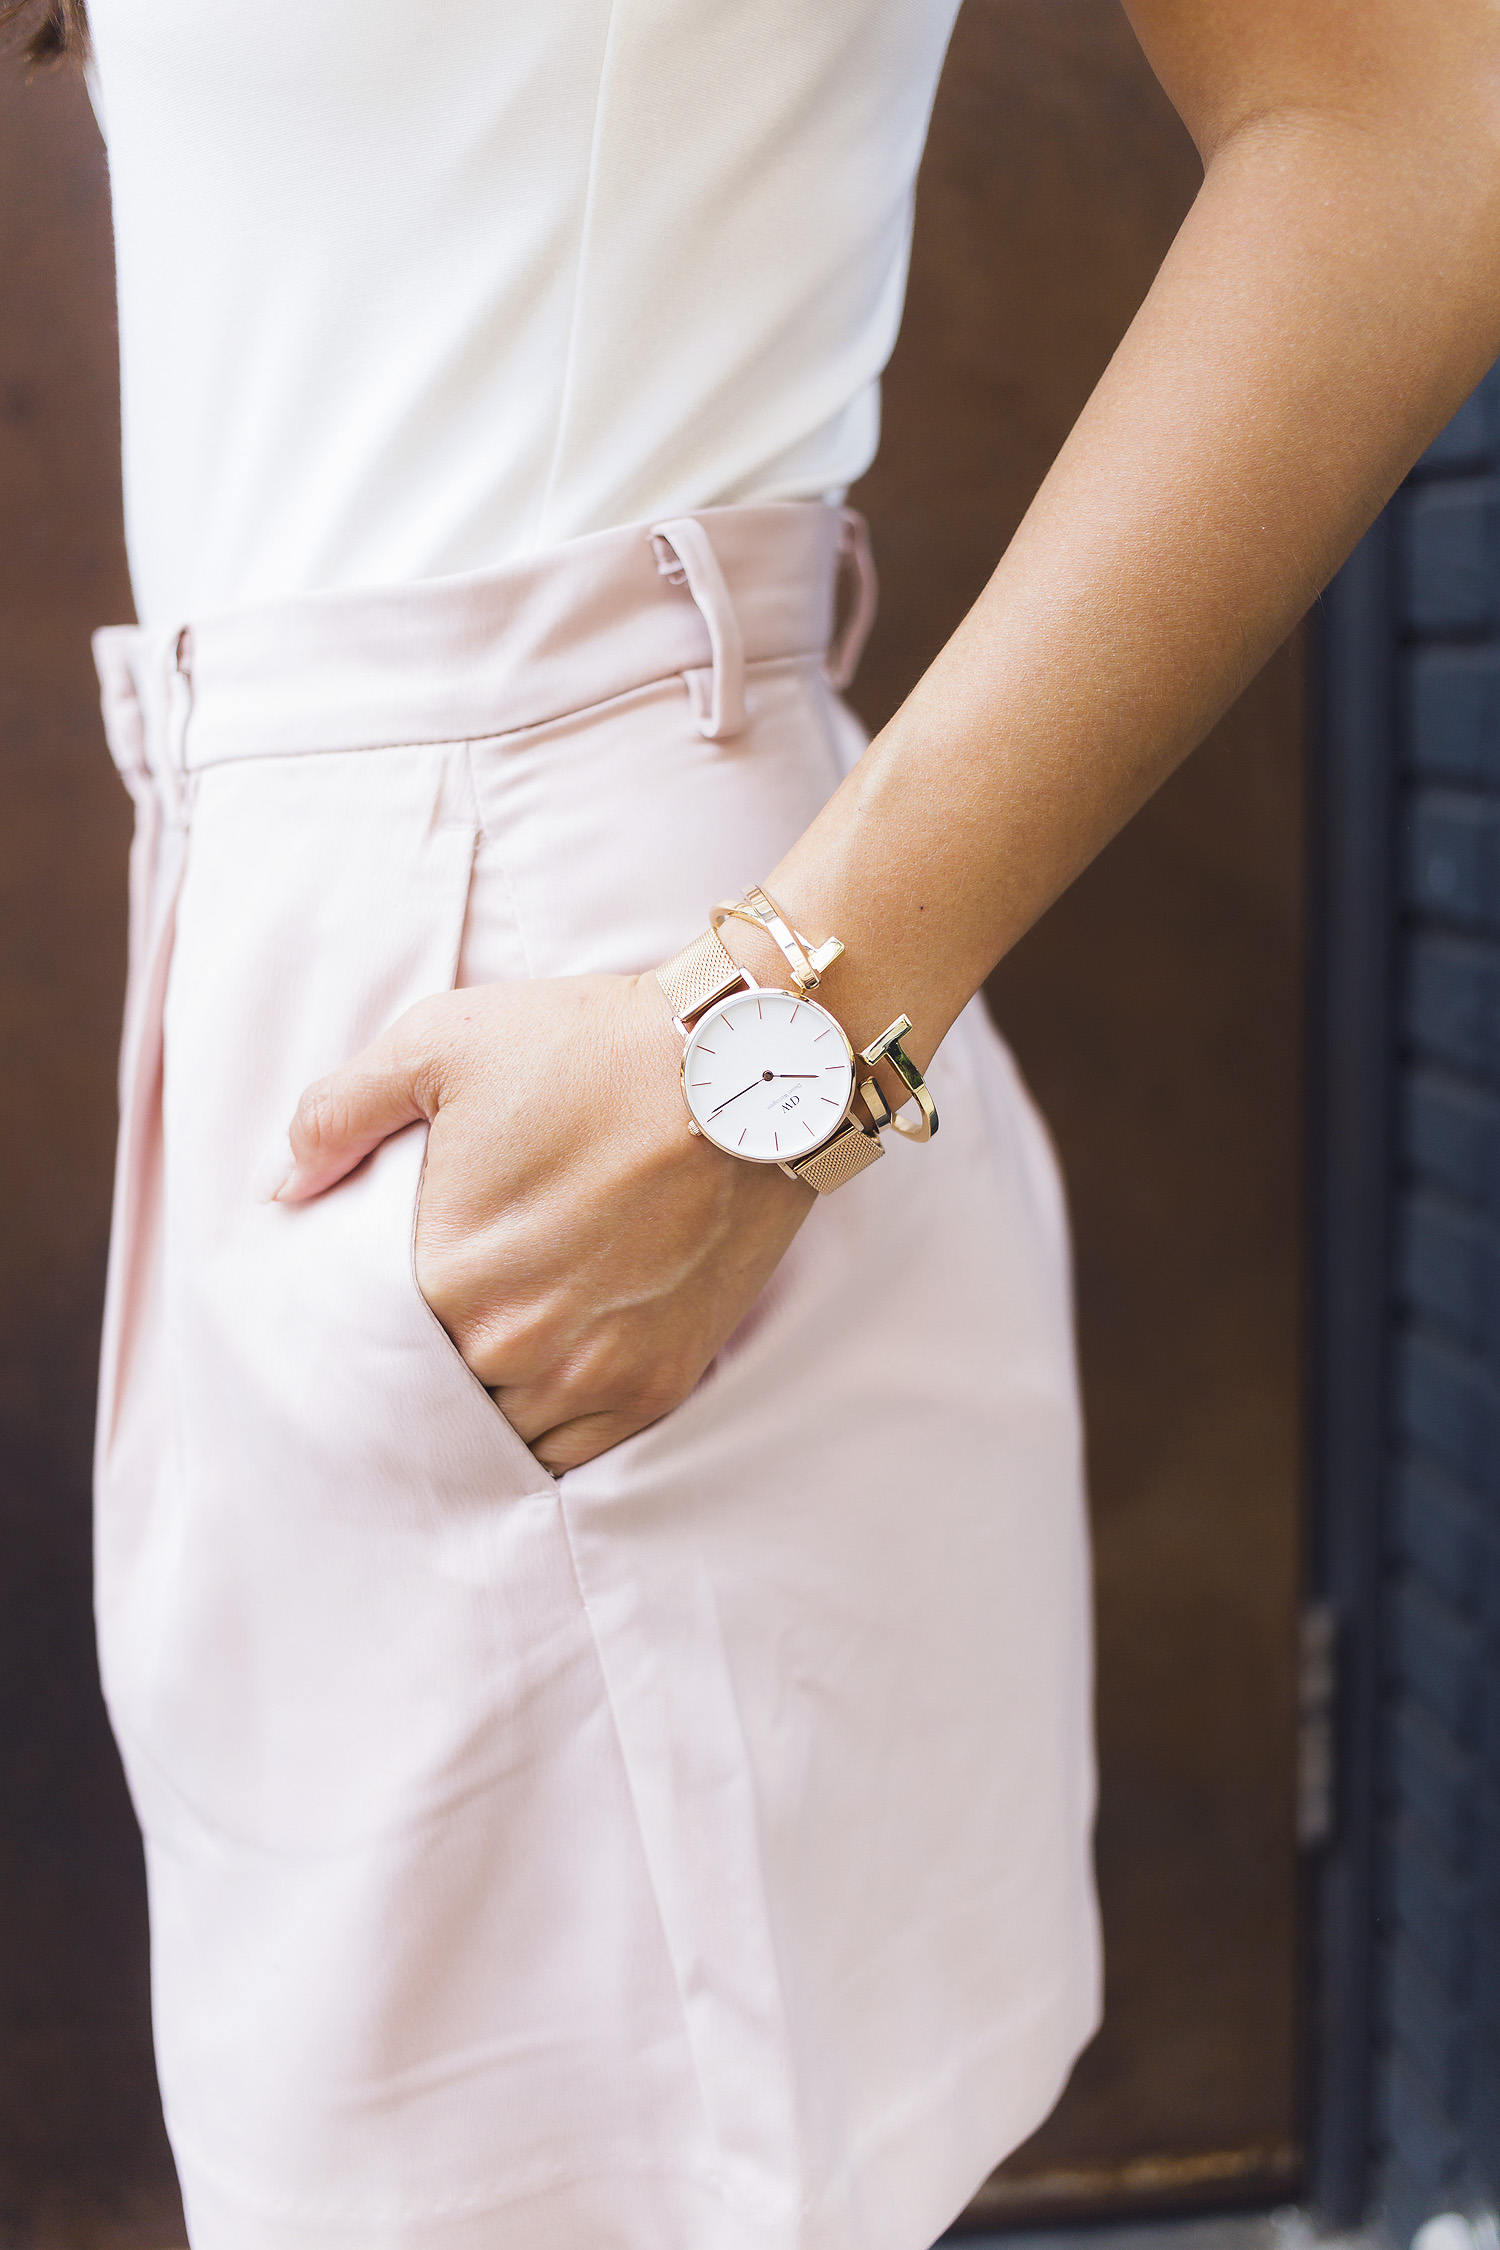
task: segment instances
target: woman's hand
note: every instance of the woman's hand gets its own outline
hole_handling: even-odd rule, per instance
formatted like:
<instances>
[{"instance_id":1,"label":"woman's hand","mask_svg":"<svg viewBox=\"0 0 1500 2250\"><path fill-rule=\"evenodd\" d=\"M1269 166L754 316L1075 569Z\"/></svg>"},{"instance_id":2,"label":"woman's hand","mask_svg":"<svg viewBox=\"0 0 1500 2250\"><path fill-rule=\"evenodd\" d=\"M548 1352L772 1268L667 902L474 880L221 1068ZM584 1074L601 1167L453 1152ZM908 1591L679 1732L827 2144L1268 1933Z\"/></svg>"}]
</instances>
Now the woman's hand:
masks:
<instances>
[{"instance_id":1,"label":"woman's hand","mask_svg":"<svg viewBox=\"0 0 1500 2250\"><path fill-rule=\"evenodd\" d=\"M299 1202L330 1188L386 1137L423 1117L431 1124L416 1235L417 1276L424 1295L464 1358L545 1467L557 1473L588 1460L679 1405L761 1292L815 1198L775 1168L738 1163L688 1133L678 1086L679 1047L655 978L595 977L471 988L420 1002L360 1056L304 1092L289 1130L293 1166L266 1199Z\"/></svg>"}]
</instances>

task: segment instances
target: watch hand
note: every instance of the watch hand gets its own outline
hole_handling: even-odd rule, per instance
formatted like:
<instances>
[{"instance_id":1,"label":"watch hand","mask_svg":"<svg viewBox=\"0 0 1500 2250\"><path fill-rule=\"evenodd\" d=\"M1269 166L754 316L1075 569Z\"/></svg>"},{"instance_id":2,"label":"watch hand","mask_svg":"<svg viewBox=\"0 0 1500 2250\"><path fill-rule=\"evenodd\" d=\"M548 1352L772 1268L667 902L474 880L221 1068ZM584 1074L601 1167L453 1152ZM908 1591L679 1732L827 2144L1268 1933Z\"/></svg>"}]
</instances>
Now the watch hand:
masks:
<instances>
[{"instance_id":1,"label":"watch hand","mask_svg":"<svg viewBox=\"0 0 1500 2250\"><path fill-rule=\"evenodd\" d=\"M743 1094L753 1089L754 1085L763 1082L758 1078L745 1088L739 1090L737 1094L728 1098L709 1113L710 1119L717 1117L723 1109L731 1105L733 1101L741 1098Z\"/></svg>"},{"instance_id":2,"label":"watch hand","mask_svg":"<svg viewBox=\"0 0 1500 2250\"><path fill-rule=\"evenodd\" d=\"M774 1074L777 1078L792 1079L815 1079L819 1073L787 1073L783 1072Z\"/></svg>"}]
</instances>

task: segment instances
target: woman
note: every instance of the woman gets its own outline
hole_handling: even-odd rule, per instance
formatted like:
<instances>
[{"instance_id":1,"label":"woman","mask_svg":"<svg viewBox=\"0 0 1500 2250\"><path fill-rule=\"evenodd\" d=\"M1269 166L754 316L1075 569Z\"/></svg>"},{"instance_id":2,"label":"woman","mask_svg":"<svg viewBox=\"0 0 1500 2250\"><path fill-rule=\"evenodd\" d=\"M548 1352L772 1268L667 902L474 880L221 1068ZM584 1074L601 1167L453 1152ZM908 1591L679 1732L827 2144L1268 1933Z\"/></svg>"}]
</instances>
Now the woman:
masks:
<instances>
[{"instance_id":1,"label":"woman","mask_svg":"<svg viewBox=\"0 0 1500 2250\"><path fill-rule=\"evenodd\" d=\"M729 2250L920 2250L1046 2111L1096 2017L1085 1563L1061 1202L1042 1131L973 996L995 962L1196 741L1283 635L1500 345L1500 20L1485 0L1131 0L1138 35L1204 155L1205 184L1146 302L978 605L888 728L864 752L837 697L869 613L869 568L839 497L874 452L877 382L898 318L913 179L955 0L560 0L546 9L464 0L438 23L405 0L276 0L238 15L191 0L95 0L89 29L116 204L130 549L142 625L98 638L110 743L139 805L122 1137L99 1441L99 1615L106 1686L148 1843L160 2072L196 2250L320 2250L335 2244ZM39 46L82 45L70 0L51 0Z\"/></svg>"}]
</instances>

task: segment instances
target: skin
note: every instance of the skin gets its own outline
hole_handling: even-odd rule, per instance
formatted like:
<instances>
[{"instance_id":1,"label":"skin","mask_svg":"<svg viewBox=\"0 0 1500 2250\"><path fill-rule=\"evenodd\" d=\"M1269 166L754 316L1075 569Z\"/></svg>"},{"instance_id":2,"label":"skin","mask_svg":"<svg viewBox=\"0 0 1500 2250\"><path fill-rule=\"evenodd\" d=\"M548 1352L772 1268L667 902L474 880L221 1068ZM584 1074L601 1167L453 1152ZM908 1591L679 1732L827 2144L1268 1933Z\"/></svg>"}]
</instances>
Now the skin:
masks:
<instances>
[{"instance_id":1,"label":"skin","mask_svg":"<svg viewBox=\"0 0 1500 2250\"><path fill-rule=\"evenodd\" d=\"M845 939L835 1007L857 1047L905 1011L920 1066L998 960L1197 743L1273 651L1500 349L1500 0L1132 0L1132 25L1203 156L1205 183L1155 283L983 595L899 712L766 883L795 927ZM364 1054L306 1091L294 1119L282 1202L321 1194L389 1134L422 1117L431 1125L417 1245L419 1283L456 1344L541 1461L554 1472L583 1462L679 1404L758 1294L817 1199L777 1171L740 1164L686 1133L677 1080L679 1045L654 978L595 978L464 990L420 1003ZM725 941L767 981L786 982L781 958L754 932L729 926Z\"/></svg>"}]
</instances>

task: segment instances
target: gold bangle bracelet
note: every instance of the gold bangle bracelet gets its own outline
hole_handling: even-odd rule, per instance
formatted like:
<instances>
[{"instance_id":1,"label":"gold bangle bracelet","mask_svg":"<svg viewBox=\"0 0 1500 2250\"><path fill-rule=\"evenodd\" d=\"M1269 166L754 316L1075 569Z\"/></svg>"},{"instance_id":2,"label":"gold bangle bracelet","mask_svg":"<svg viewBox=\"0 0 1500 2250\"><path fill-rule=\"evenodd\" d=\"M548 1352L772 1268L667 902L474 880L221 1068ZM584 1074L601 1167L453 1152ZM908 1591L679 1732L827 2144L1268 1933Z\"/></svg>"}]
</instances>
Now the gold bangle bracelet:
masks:
<instances>
[{"instance_id":1,"label":"gold bangle bracelet","mask_svg":"<svg viewBox=\"0 0 1500 2250\"><path fill-rule=\"evenodd\" d=\"M841 941L833 937L820 946L812 947L787 923L775 903L761 886L749 886L742 900L721 902L711 910L710 925L716 933L725 920L737 919L768 934L786 959L798 992L808 993L818 988L822 973L845 951Z\"/></svg>"},{"instance_id":2,"label":"gold bangle bracelet","mask_svg":"<svg viewBox=\"0 0 1500 2250\"><path fill-rule=\"evenodd\" d=\"M904 1121L900 1114L890 1112L878 1088L873 1089L893 1129L904 1137L920 1143L928 1141L937 1134L939 1122L936 1106L921 1073L900 1044L912 1029L909 1019L902 1015L860 1053L860 1059L872 1067L882 1060L888 1061L917 1102L921 1121L915 1124ZM866 1102L875 1115L875 1104L870 1097L871 1080L867 1083Z\"/></svg>"}]
</instances>

